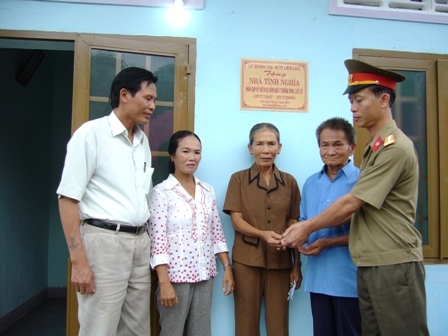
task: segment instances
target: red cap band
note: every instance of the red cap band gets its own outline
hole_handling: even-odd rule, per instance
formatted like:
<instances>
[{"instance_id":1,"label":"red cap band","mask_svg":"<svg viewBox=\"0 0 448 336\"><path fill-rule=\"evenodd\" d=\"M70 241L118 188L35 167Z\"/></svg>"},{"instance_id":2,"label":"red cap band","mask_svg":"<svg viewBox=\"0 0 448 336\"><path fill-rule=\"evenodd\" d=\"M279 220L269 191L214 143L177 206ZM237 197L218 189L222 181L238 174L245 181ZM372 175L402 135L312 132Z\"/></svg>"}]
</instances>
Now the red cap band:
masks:
<instances>
[{"instance_id":1,"label":"red cap band","mask_svg":"<svg viewBox=\"0 0 448 336\"><path fill-rule=\"evenodd\" d=\"M348 86L365 85L371 84L374 85L379 85L387 87L394 90L396 89L396 81L393 80L389 78L377 74L367 73L353 73L349 75L348 82Z\"/></svg>"}]
</instances>

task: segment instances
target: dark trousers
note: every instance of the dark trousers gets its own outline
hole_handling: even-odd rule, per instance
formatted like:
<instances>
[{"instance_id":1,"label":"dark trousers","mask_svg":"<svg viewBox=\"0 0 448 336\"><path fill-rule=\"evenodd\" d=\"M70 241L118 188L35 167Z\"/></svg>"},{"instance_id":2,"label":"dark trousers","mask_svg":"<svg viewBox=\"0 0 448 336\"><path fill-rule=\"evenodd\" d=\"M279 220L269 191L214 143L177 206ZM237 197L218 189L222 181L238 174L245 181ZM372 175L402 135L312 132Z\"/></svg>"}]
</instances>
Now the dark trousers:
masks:
<instances>
[{"instance_id":1,"label":"dark trousers","mask_svg":"<svg viewBox=\"0 0 448 336\"><path fill-rule=\"evenodd\" d=\"M310 293L311 306L313 317L313 324L314 336L361 336L361 319L359 307L359 302L357 298L338 297L315 293Z\"/></svg>"},{"instance_id":2,"label":"dark trousers","mask_svg":"<svg viewBox=\"0 0 448 336\"><path fill-rule=\"evenodd\" d=\"M425 281L425 272L423 262L410 262L399 264L382 266L362 267L358 267L357 276L358 292L362 321L362 325L363 335L374 336L395 336L399 335L414 336L425 336L430 335L427 326Z\"/></svg>"}]
</instances>

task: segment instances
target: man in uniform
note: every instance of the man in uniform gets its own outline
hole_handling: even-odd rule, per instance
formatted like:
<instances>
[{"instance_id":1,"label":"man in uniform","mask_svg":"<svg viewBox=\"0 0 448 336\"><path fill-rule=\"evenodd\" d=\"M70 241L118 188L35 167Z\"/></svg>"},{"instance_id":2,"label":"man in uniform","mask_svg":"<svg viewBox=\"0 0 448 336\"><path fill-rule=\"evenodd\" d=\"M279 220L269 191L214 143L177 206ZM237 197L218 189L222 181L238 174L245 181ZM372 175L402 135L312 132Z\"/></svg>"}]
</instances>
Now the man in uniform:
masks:
<instances>
[{"instance_id":1,"label":"man in uniform","mask_svg":"<svg viewBox=\"0 0 448 336\"><path fill-rule=\"evenodd\" d=\"M109 116L86 122L73 135L68 145L62 178L58 188L60 216L72 263L71 281L77 292L80 329L79 335L86 336L135 335L133 336L150 335L150 241L146 231L150 215L147 198L150 190L152 173L151 155L147 138L137 124L147 124L155 109L157 77L145 69L132 67L122 70L113 80L110 96L112 111Z\"/></svg>"},{"instance_id":2,"label":"man in uniform","mask_svg":"<svg viewBox=\"0 0 448 336\"><path fill-rule=\"evenodd\" d=\"M323 228L335 226L345 222L353 214L349 239L349 248L352 259L358 267L357 274L358 295L360 304L363 335L371 335L394 336L399 335L416 336L428 335L426 311L425 275L420 234L414 226L416 215L418 181L419 177L417 155L412 142L397 126L392 117L391 108L394 102L396 84L406 79L398 73L382 69L357 60L346 60L345 65L349 73L348 87L343 94L348 94L354 121L359 127L366 128L370 135L370 142L365 148L359 180L349 193L341 197L320 214L303 222L294 224L283 233L282 243L284 247L300 247L312 232Z\"/></svg>"}]
</instances>

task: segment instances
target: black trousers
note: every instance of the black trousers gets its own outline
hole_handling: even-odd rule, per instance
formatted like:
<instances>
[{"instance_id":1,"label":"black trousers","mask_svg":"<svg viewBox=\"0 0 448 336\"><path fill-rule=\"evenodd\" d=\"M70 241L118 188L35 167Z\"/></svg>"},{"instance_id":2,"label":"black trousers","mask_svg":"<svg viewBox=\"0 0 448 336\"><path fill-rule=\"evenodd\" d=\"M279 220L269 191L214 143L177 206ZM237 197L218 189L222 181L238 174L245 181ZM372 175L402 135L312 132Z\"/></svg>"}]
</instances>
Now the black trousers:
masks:
<instances>
[{"instance_id":1,"label":"black trousers","mask_svg":"<svg viewBox=\"0 0 448 336\"><path fill-rule=\"evenodd\" d=\"M361 319L358 298L338 297L315 293L310 293L311 305L313 317L313 324L314 336L361 336Z\"/></svg>"}]
</instances>

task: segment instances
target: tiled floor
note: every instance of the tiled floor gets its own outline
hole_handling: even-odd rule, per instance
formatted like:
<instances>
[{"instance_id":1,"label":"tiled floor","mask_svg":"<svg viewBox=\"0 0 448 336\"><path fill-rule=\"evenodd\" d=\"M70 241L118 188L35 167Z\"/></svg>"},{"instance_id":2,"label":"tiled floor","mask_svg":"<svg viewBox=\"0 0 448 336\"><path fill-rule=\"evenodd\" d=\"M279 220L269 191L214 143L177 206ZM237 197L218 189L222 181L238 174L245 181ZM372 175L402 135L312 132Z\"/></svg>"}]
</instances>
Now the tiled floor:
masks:
<instances>
[{"instance_id":1,"label":"tiled floor","mask_svg":"<svg viewBox=\"0 0 448 336\"><path fill-rule=\"evenodd\" d=\"M0 335L3 336L65 336L66 310L66 299L53 298L47 300L12 326L2 333Z\"/></svg>"}]
</instances>

